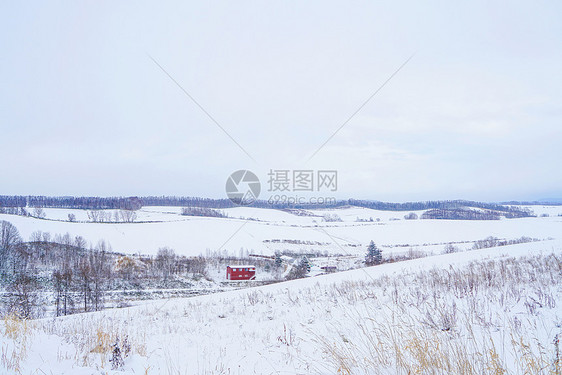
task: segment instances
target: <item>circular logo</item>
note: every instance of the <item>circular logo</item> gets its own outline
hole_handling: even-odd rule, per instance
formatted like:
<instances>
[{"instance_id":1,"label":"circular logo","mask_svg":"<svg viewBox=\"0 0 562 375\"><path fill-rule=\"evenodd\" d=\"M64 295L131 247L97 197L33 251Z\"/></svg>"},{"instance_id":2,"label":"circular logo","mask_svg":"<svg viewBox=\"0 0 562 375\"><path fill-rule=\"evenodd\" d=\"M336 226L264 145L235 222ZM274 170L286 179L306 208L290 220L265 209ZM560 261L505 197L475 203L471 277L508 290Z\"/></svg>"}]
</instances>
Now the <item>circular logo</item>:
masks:
<instances>
[{"instance_id":1,"label":"circular logo","mask_svg":"<svg viewBox=\"0 0 562 375\"><path fill-rule=\"evenodd\" d=\"M257 176L252 172L248 170L239 170L232 173L228 178L226 182L226 193L229 199L234 203L238 205L249 205L256 201L261 191L261 185Z\"/></svg>"}]
</instances>

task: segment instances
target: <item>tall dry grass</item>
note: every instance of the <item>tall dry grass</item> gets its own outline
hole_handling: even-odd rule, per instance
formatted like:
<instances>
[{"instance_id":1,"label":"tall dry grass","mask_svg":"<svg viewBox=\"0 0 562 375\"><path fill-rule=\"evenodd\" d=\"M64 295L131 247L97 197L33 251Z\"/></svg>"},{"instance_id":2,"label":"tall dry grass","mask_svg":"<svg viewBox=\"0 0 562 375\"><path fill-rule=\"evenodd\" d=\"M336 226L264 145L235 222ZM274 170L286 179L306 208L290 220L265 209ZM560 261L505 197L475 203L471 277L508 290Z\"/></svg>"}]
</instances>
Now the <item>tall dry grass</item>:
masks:
<instances>
[{"instance_id":1,"label":"tall dry grass","mask_svg":"<svg viewBox=\"0 0 562 375\"><path fill-rule=\"evenodd\" d=\"M3 335L10 340L2 345L0 356L0 363L2 368L19 373L20 371L22 361L26 358L28 347L32 334L32 325L29 320L21 318L16 314L7 314L3 320L4 326Z\"/></svg>"},{"instance_id":2,"label":"tall dry grass","mask_svg":"<svg viewBox=\"0 0 562 375\"><path fill-rule=\"evenodd\" d=\"M553 345L553 337L560 331L562 322L556 314L557 298L561 296L562 264L556 255L474 262L462 268L437 269L362 282L343 283L331 289L332 297L347 305L345 317L328 325L338 335L314 335L316 343L323 348L326 362L317 364L316 371L349 374L560 374L560 357L556 339Z\"/></svg>"}]
</instances>

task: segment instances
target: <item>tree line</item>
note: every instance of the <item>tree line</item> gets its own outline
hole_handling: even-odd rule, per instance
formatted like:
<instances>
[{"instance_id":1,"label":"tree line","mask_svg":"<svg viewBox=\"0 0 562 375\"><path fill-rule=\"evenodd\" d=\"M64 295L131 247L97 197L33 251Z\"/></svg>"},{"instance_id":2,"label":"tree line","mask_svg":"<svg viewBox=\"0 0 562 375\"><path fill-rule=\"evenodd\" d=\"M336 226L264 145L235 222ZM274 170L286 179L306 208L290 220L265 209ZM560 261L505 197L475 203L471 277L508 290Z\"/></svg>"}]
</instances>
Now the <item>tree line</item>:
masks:
<instances>
[{"instance_id":1,"label":"tree line","mask_svg":"<svg viewBox=\"0 0 562 375\"><path fill-rule=\"evenodd\" d=\"M91 209L114 209L137 210L144 206L162 206L195 207L217 209L236 207L234 203L228 199L217 199L193 197L161 196L131 197L81 197L9 196L0 196L0 209L29 207ZM532 211L513 205L460 200L424 201L415 202L395 203L366 200L347 199L330 202L326 204L306 204L270 203L265 200L257 200L250 206L259 208L290 209L336 208L347 206L354 206L387 211L413 211L433 209L444 210L452 210L467 207L486 209L506 213L505 217L523 217L532 216Z\"/></svg>"},{"instance_id":2,"label":"tree line","mask_svg":"<svg viewBox=\"0 0 562 375\"><path fill-rule=\"evenodd\" d=\"M36 207L47 208L63 208L86 209L113 209L136 210L140 209L143 204L141 199L137 197L78 197L68 196L58 197L36 196L14 196L0 195L0 208Z\"/></svg>"},{"instance_id":3,"label":"tree line","mask_svg":"<svg viewBox=\"0 0 562 375\"><path fill-rule=\"evenodd\" d=\"M518 210L498 211L487 209L476 210L463 207L461 208L437 209L432 209L425 212L421 215L421 219L437 219L460 220L500 220L502 216L508 218L518 218L532 216L530 211L523 209Z\"/></svg>"},{"instance_id":4,"label":"tree line","mask_svg":"<svg viewBox=\"0 0 562 375\"><path fill-rule=\"evenodd\" d=\"M172 278L178 275L186 276L205 275L207 266L206 259L202 257L188 257L176 255L172 248L160 248L155 256L126 255L114 252L108 242L100 241L94 246L88 245L85 239L80 236L73 237L68 234L51 236L48 232L35 231L28 241L24 241L14 225L6 221L0 221L0 287L2 291L2 314L13 313L25 318L42 316L46 306L53 306L55 316L72 314L77 312L96 311L104 308L107 291L129 289L143 289L147 287L163 287L174 286Z\"/></svg>"}]
</instances>

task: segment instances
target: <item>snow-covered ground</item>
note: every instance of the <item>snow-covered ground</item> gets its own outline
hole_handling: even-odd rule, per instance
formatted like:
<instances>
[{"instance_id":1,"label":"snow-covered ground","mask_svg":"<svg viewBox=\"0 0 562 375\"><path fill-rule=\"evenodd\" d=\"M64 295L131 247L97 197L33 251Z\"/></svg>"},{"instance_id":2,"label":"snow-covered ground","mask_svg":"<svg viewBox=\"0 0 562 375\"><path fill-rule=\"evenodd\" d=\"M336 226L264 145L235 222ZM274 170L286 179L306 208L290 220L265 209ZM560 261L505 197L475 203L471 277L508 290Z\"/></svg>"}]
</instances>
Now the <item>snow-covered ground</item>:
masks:
<instances>
[{"instance_id":1,"label":"snow-covered ground","mask_svg":"<svg viewBox=\"0 0 562 375\"><path fill-rule=\"evenodd\" d=\"M411 248L431 253L440 253L445 243L456 242L462 248L470 248L473 242L491 236L506 239L512 239L524 236L540 239L559 238L562 229L562 206L530 206L537 214L548 213L550 217L537 217L491 221L429 220L404 220L403 216L408 212L380 211L356 207L352 207L330 210L306 210L313 216L302 216L279 210L240 207L223 210L230 218L213 218L180 216L180 207L146 207L138 211L137 223L87 223L87 213L83 210L57 209L45 209L46 219L0 214L0 219L12 222L26 240L35 231L51 232L51 235L69 233L73 236L80 235L93 245L102 239L108 241L116 251L131 253L155 254L159 247L170 246L180 255L197 255L220 251L236 255L242 248L251 253L270 255L277 250L287 250L297 252L327 252L333 254L363 254L369 241L373 240L385 249L386 254L403 252ZM322 219L325 214L338 215L342 222L326 222ZM75 213L78 222L66 222L69 213Z\"/></svg>"},{"instance_id":2,"label":"snow-covered ground","mask_svg":"<svg viewBox=\"0 0 562 375\"><path fill-rule=\"evenodd\" d=\"M302 374L430 373L499 374L548 373L555 370L555 336L562 331L562 257L562 240L550 240L425 258L265 286L185 299L163 300L129 308L29 322L6 319L2 340L2 371L27 374ZM117 340L124 363L118 370L112 371L113 346Z\"/></svg>"}]
</instances>

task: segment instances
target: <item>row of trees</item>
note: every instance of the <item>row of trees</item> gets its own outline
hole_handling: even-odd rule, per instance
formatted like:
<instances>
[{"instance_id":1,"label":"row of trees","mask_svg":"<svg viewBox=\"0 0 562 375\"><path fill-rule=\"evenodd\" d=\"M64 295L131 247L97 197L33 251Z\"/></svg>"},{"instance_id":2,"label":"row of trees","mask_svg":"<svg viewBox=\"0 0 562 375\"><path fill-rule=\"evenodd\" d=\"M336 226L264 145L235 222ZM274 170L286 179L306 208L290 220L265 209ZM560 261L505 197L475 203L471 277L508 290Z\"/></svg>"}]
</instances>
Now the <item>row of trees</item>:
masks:
<instances>
[{"instance_id":1,"label":"row of trees","mask_svg":"<svg viewBox=\"0 0 562 375\"><path fill-rule=\"evenodd\" d=\"M428 201L397 203L393 203L373 201L357 200L351 199L346 202L350 205L380 210L395 211L415 211L435 209L442 210L448 210L461 209L467 207L478 208L503 212L506 213L511 213L514 215L531 216L532 212L529 210L514 206L491 203L461 200Z\"/></svg>"},{"instance_id":2,"label":"row of trees","mask_svg":"<svg viewBox=\"0 0 562 375\"><path fill-rule=\"evenodd\" d=\"M205 207L183 207L181 211L181 215L188 216L212 217L221 218L225 218L229 216L222 211Z\"/></svg>"},{"instance_id":3,"label":"row of trees","mask_svg":"<svg viewBox=\"0 0 562 375\"><path fill-rule=\"evenodd\" d=\"M472 249L476 250L481 249L495 247L500 246L504 246L516 244L527 243L531 242L538 241L538 239L523 236L519 238L507 240L508 239L500 239L496 237L490 236L484 239L476 241L473 245Z\"/></svg>"},{"instance_id":4,"label":"row of trees","mask_svg":"<svg viewBox=\"0 0 562 375\"><path fill-rule=\"evenodd\" d=\"M168 282L174 275L202 274L206 273L206 259L201 257L188 258L184 256L178 256L171 248L160 248L156 256L129 256L113 252L110 245L101 240L96 246L88 246L84 238L77 236L72 238L69 234L52 236L47 232L35 231L28 242L24 242L15 226L7 221L0 221L0 287L6 291L2 296L3 313L15 313L22 317L37 317L42 315L45 306L53 305L57 316L71 314L75 312L99 310L104 309L104 300L109 290L140 289Z\"/></svg>"},{"instance_id":5,"label":"row of trees","mask_svg":"<svg viewBox=\"0 0 562 375\"><path fill-rule=\"evenodd\" d=\"M34 196L12 196L0 195L0 207L6 208L11 207L27 207L60 208L93 209L114 209L137 210L142 207L142 200L137 197L74 197L70 196L60 197Z\"/></svg>"},{"instance_id":6,"label":"row of trees","mask_svg":"<svg viewBox=\"0 0 562 375\"><path fill-rule=\"evenodd\" d=\"M137 217L137 213L132 210L121 209L111 212L112 211L94 210L87 211L87 215L89 220L96 223L105 222L123 222L130 223L136 221ZM73 214L69 214L69 221L76 221L75 217Z\"/></svg>"},{"instance_id":7,"label":"row of trees","mask_svg":"<svg viewBox=\"0 0 562 375\"><path fill-rule=\"evenodd\" d=\"M35 196L0 196L0 208L17 207L44 207L90 209L114 209L137 210L144 206L169 206L215 208L228 208L236 206L228 199L215 199L192 197L158 196L136 197L57 197ZM515 206L516 202L512 205L459 200L431 201L396 203L363 200L347 199L349 200L331 201L326 204L307 204L269 203L264 200L258 200L251 205L255 207L282 209L294 208L298 209L315 208L335 208L349 205L379 210L396 211L443 210L454 210L469 207L502 212L505 216L510 218L532 216L532 211Z\"/></svg>"},{"instance_id":8,"label":"row of trees","mask_svg":"<svg viewBox=\"0 0 562 375\"><path fill-rule=\"evenodd\" d=\"M135 222L137 218L137 213L133 210L123 209L113 211L101 210L91 210L87 211L88 219L93 222ZM30 209L22 207L0 207L0 214L7 214L23 216L28 216L42 219L46 218L46 213L42 207L34 207ZM73 222L77 221L75 213L68 213L68 221Z\"/></svg>"},{"instance_id":9,"label":"row of trees","mask_svg":"<svg viewBox=\"0 0 562 375\"><path fill-rule=\"evenodd\" d=\"M454 209L435 209L424 212L421 217L423 219L437 219L460 220L498 220L501 218L500 213L495 211L489 210L476 210L464 208L458 208Z\"/></svg>"}]
</instances>

